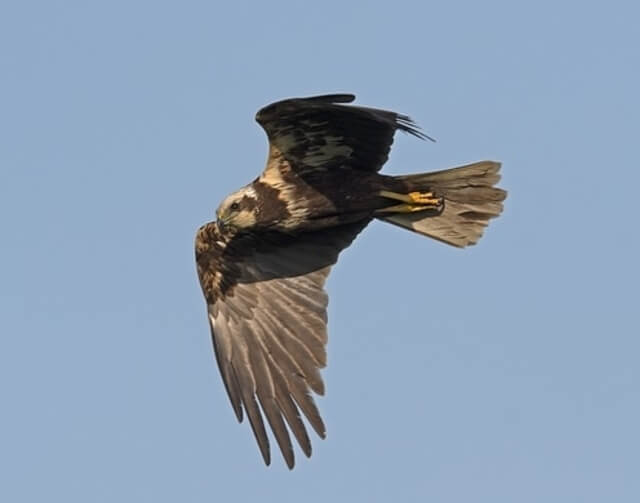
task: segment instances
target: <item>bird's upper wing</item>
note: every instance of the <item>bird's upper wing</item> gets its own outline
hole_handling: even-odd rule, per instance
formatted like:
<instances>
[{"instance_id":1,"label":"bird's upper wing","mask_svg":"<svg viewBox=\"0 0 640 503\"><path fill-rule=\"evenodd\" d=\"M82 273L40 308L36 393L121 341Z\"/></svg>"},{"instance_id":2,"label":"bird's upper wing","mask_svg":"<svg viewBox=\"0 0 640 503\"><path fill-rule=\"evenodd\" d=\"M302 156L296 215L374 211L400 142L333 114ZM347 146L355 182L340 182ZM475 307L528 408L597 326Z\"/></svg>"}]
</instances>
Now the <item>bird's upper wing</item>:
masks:
<instances>
[{"instance_id":1,"label":"bird's upper wing","mask_svg":"<svg viewBox=\"0 0 640 503\"><path fill-rule=\"evenodd\" d=\"M344 166L368 172L378 172L388 157L395 131L400 130L423 139L431 139L419 130L409 117L389 111L346 105L354 100L356 96L349 94L338 94L303 98L294 98L273 103L257 111L256 120L266 131L270 144L269 158L267 162L267 171L283 157L295 171L300 172Z\"/></svg>"},{"instance_id":2,"label":"bird's upper wing","mask_svg":"<svg viewBox=\"0 0 640 503\"><path fill-rule=\"evenodd\" d=\"M243 408L248 417L265 462L270 464L270 449L262 415L266 416L289 468L294 466L294 454L286 423L307 456L311 455L311 445L299 412L302 411L317 434L324 438L325 427L310 392L324 394L324 386L319 370L326 365L327 319L327 295L324 289L324 283L341 250L347 247L369 221L362 221L325 230L292 235L269 233L258 236L244 234L226 241L214 222L203 226L196 237L196 256L199 277L207 303L216 358L229 398L239 421L243 420Z\"/></svg>"}]
</instances>

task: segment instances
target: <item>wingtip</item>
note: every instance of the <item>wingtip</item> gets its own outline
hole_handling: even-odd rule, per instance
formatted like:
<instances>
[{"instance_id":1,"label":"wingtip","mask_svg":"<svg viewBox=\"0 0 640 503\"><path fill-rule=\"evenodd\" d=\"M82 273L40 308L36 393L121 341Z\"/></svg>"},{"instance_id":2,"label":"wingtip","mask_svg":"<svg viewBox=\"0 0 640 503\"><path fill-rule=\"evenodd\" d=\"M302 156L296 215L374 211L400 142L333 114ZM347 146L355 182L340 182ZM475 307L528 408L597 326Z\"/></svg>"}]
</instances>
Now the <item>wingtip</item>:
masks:
<instances>
[{"instance_id":1,"label":"wingtip","mask_svg":"<svg viewBox=\"0 0 640 503\"><path fill-rule=\"evenodd\" d=\"M268 447L266 451L262 449L261 450L262 455L263 459L264 462L267 467L271 465L271 461L270 450L269 451Z\"/></svg>"},{"instance_id":2,"label":"wingtip","mask_svg":"<svg viewBox=\"0 0 640 503\"><path fill-rule=\"evenodd\" d=\"M405 133L410 134L422 140L428 140L435 143L437 141L432 137L423 132L421 127L412 119L406 115L398 115L396 121L398 128Z\"/></svg>"}]
</instances>

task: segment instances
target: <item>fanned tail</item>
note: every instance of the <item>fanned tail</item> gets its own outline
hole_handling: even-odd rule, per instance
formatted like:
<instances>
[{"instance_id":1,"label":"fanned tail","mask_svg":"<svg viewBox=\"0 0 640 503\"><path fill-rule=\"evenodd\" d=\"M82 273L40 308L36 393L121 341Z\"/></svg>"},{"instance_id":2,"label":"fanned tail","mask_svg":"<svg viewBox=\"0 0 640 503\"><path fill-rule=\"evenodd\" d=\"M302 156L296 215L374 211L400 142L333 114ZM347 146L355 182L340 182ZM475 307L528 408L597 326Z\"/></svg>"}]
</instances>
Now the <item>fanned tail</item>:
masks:
<instances>
[{"instance_id":1,"label":"fanned tail","mask_svg":"<svg viewBox=\"0 0 640 503\"><path fill-rule=\"evenodd\" d=\"M394 179L405 183L408 191L432 192L435 196L444 198L444 208L439 214L432 211L405 213L397 213L377 218L457 247L464 247L475 244L481 237L490 219L498 216L503 210L503 202L507 195L506 191L494 186L500 179L500 163L491 161L482 161L473 164L435 172L394 177Z\"/></svg>"}]
</instances>

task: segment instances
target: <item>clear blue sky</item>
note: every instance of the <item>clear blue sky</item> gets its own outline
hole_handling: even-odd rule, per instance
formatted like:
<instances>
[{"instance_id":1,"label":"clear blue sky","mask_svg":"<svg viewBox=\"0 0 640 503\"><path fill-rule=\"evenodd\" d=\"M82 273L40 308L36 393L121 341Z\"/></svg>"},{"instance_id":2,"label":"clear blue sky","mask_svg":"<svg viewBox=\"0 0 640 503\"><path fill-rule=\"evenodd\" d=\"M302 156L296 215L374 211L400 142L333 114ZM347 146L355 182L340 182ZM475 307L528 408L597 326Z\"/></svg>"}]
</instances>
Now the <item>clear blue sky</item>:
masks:
<instances>
[{"instance_id":1,"label":"clear blue sky","mask_svg":"<svg viewBox=\"0 0 640 503\"><path fill-rule=\"evenodd\" d=\"M0 500L8 502L174 502L249 501L566 502L640 502L640 332L638 320L640 67L638 60L640 11L634 2L330 2L13 1L0 6L0 403ZM219 200L263 170L267 141L252 116L260 106L280 98L325 92L355 92L359 103L407 112L439 141L434 144L400 136L385 171L392 173L427 171L483 159L503 160L503 186L511 192L503 216L494 222L479 245L463 252L381 223L374 223L341 258L330 279L330 336L327 396L319 400L328 428L327 440L314 439L314 456L289 472L277 454L270 469L263 465L248 425L237 425L214 363L203 301L195 274L192 239L197 226L212 218Z\"/></svg>"}]
</instances>

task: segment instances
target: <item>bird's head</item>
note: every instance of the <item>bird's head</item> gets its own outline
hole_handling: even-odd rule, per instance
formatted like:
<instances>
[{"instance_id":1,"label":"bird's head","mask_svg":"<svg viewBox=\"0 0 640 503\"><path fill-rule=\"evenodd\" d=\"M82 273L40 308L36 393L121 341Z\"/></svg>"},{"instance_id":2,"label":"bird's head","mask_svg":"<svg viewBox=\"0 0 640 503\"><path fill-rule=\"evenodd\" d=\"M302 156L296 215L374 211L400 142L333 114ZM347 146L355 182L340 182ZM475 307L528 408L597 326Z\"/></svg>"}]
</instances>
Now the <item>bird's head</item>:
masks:
<instances>
[{"instance_id":1,"label":"bird's head","mask_svg":"<svg viewBox=\"0 0 640 503\"><path fill-rule=\"evenodd\" d=\"M253 188L249 186L237 191L225 198L216 211L217 221L218 227L222 230L229 230L240 231L249 229L255 226L257 219L257 197Z\"/></svg>"}]
</instances>

